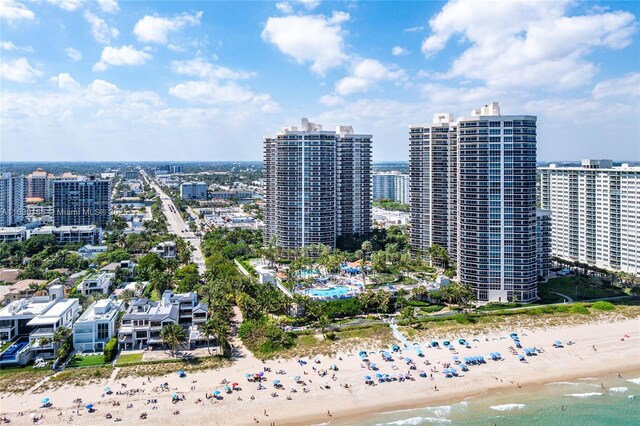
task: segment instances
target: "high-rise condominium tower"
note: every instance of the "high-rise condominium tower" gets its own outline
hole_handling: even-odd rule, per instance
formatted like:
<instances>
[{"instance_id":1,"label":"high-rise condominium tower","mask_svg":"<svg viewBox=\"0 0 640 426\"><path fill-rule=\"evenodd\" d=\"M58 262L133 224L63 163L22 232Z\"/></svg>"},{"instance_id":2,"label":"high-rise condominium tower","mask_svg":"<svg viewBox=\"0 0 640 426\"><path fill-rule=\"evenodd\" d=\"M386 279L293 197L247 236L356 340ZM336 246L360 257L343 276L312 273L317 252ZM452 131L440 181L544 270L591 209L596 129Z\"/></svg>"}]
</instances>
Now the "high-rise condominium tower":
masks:
<instances>
[{"instance_id":1,"label":"high-rise condominium tower","mask_svg":"<svg viewBox=\"0 0 640 426\"><path fill-rule=\"evenodd\" d=\"M454 120L452 114L436 114L432 124L410 127L410 174L411 242L415 251L425 251L434 243L449 249L452 261L456 262L459 281L471 285L480 301L533 300L537 298L536 221L536 117L527 115L502 116L497 102L471 112L471 117Z\"/></svg>"},{"instance_id":2,"label":"high-rise condominium tower","mask_svg":"<svg viewBox=\"0 0 640 426\"><path fill-rule=\"evenodd\" d=\"M24 176L12 176L10 172L4 172L0 174L0 227L11 226L22 224L26 218L25 203L26 189L26 185Z\"/></svg>"},{"instance_id":3,"label":"high-rise condominium tower","mask_svg":"<svg viewBox=\"0 0 640 426\"><path fill-rule=\"evenodd\" d=\"M267 137L264 141L264 177L266 186L265 209L265 243L270 243L274 238L279 247L293 249L314 244L324 244L334 248L337 236L369 233L371 225L371 135L354 134L352 126L339 126L336 131L323 131L321 125L313 123L303 118L301 127L284 128L273 138Z\"/></svg>"},{"instance_id":4,"label":"high-rise condominium tower","mask_svg":"<svg viewBox=\"0 0 640 426\"><path fill-rule=\"evenodd\" d=\"M409 176L396 171L373 173L373 200L387 199L406 204L409 202Z\"/></svg>"},{"instance_id":5,"label":"high-rise condominium tower","mask_svg":"<svg viewBox=\"0 0 640 426\"><path fill-rule=\"evenodd\" d=\"M618 270L629 273L640 273L640 172L640 167L630 167L627 163L620 166L613 166L612 160L583 160L580 167L562 167L555 164L540 168L540 201L543 208L551 210L552 248L552 255L571 261L577 261L606 269Z\"/></svg>"},{"instance_id":6,"label":"high-rise condominium tower","mask_svg":"<svg viewBox=\"0 0 640 426\"><path fill-rule=\"evenodd\" d=\"M72 180L57 180L53 181L54 226L73 225L95 225L104 228L110 220L111 212L111 182L107 180L102 180L91 178L77 177Z\"/></svg>"}]
</instances>

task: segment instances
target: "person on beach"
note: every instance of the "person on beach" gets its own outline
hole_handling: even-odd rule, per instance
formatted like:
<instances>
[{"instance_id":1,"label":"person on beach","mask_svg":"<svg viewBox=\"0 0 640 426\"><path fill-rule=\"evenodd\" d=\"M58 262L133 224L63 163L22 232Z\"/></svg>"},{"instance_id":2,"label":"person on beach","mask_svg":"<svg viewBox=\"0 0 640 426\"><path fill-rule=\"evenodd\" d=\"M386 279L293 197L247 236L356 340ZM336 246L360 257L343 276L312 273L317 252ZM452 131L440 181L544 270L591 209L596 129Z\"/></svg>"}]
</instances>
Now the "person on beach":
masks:
<instances>
[{"instance_id":1,"label":"person on beach","mask_svg":"<svg viewBox=\"0 0 640 426\"><path fill-rule=\"evenodd\" d=\"M327 410L327 413L328 417L332 417L332 416L329 410Z\"/></svg>"}]
</instances>

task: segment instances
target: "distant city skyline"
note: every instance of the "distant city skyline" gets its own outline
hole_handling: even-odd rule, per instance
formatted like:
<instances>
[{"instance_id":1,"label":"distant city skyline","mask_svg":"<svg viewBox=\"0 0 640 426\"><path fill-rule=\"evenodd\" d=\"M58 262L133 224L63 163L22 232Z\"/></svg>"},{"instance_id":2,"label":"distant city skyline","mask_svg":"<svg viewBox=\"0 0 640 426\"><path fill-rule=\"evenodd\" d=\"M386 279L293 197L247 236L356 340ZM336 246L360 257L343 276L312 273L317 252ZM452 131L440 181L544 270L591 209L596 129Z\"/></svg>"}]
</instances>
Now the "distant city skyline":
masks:
<instances>
[{"instance_id":1,"label":"distant city skyline","mask_svg":"<svg viewBox=\"0 0 640 426\"><path fill-rule=\"evenodd\" d=\"M296 124L302 115L330 129L346 124L373 134L373 161L408 161L409 149L406 135L410 125L430 123L433 112L454 113L454 117L467 116L476 106L498 100L505 111L523 111L538 116L538 161L577 161L588 158L640 161L640 67L638 21L640 5L635 2L524 1L520 2L326 2L303 0L275 2L139 2L51 0L36 3L19 0L4 0L0 5L3 34L0 44L0 161L261 161L263 136L273 134L283 126Z\"/></svg>"}]
</instances>

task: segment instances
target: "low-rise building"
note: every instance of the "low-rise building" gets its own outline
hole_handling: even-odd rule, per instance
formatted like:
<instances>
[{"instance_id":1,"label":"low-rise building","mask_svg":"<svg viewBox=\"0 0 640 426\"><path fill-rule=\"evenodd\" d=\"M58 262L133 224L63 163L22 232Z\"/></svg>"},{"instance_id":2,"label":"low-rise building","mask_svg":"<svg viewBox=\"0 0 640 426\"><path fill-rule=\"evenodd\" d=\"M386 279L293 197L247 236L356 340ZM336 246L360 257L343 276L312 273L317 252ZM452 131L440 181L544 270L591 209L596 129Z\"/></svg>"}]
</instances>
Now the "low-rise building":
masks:
<instances>
[{"instance_id":1,"label":"low-rise building","mask_svg":"<svg viewBox=\"0 0 640 426\"><path fill-rule=\"evenodd\" d=\"M162 341L160 335L162 328L170 323L181 324L188 332L189 346L194 346L201 338L194 338L193 331L208 319L208 309L206 305L198 302L197 294L193 292L181 294L173 294L169 289L163 293L160 302L153 302L146 298L132 299L128 309L122 319L121 327L118 332L118 339L119 347L124 350L144 348L148 346L161 345Z\"/></svg>"},{"instance_id":2,"label":"low-rise building","mask_svg":"<svg viewBox=\"0 0 640 426\"><path fill-rule=\"evenodd\" d=\"M84 296L87 296L93 294L99 294L108 295L113 281L115 277L114 273L101 272L93 273L85 277L78 286L77 291Z\"/></svg>"},{"instance_id":3,"label":"low-rise building","mask_svg":"<svg viewBox=\"0 0 640 426\"><path fill-rule=\"evenodd\" d=\"M63 245L69 243L100 244L102 237L102 229L94 225L85 225L83 226L62 226L58 227L50 226L45 226L31 231L31 235L46 235L51 234L55 235L57 243Z\"/></svg>"},{"instance_id":4,"label":"low-rise building","mask_svg":"<svg viewBox=\"0 0 640 426\"><path fill-rule=\"evenodd\" d=\"M61 327L71 328L73 323L79 315L80 307L78 299L72 299L56 298L52 300L49 296L39 296L13 301L0 311L0 342L6 342L15 341L0 356L0 367L8 365L24 365L37 356L46 359L54 358L59 345L54 342L53 337L57 329Z\"/></svg>"},{"instance_id":5,"label":"low-rise building","mask_svg":"<svg viewBox=\"0 0 640 426\"><path fill-rule=\"evenodd\" d=\"M20 242L25 241L28 237L28 232L26 228L22 226L20 227L0 227L0 243L4 243L16 242L14 241Z\"/></svg>"},{"instance_id":6,"label":"low-rise building","mask_svg":"<svg viewBox=\"0 0 640 426\"><path fill-rule=\"evenodd\" d=\"M73 341L74 349L83 352L99 352L103 351L106 344L112 337L116 335L116 326L118 315L122 308L123 302L110 299L102 299L91 304L73 325Z\"/></svg>"},{"instance_id":7,"label":"low-rise building","mask_svg":"<svg viewBox=\"0 0 640 426\"><path fill-rule=\"evenodd\" d=\"M156 254L162 258L166 259L171 258L176 258L177 252L176 243L172 241L166 241L160 243L150 251Z\"/></svg>"},{"instance_id":8,"label":"low-rise building","mask_svg":"<svg viewBox=\"0 0 640 426\"><path fill-rule=\"evenodd\" d=\"M124 282L119 285L117 289L115 289L113 293L116 297L121 297L122 293L128 290L134 293L135 297L139 297L143 294L149 283L148 281L141 281L137 282L133 281L131 282Z\"/></svg>"},{"instance_id":9,"label":"low-rise building","mask_svg":"<svg viewBox=\"0 0 640 426\"><path fill-rule=\"evenodd\" d=\"M17 300L29 298L35 295L39 290L44 292L46 291L41 290L48 282L45 280L25 279L17 282L7 287L8 291L1 297L0 302L5 303L11 302Z\"/></svg>"},{"instance_id":10,"label":"low-rise building","mask_svg":"<svg viewBox=\"0 0 640 426\"><path fill-rule=\"evenodd\" d=\"M96 257L101 253L107 252L109 246L103 245L96 245L88 244L78 249L78 252L83 258L88 259L92 259Z\"/></svg>"}]
</instances>

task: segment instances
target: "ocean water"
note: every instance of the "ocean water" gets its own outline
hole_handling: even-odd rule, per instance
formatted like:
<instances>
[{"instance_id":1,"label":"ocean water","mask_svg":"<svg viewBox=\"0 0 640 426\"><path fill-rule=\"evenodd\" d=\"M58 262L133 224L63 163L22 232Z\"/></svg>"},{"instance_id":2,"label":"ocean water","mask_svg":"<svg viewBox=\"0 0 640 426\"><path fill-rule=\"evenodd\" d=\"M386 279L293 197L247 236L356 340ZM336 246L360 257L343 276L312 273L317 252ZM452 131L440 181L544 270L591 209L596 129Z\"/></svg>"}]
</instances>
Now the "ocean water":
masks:
<instances>
[{"instance_id":1,"label":"ocean water","mask_svg":"<svg viewBox=\"0 0 640 426\"><path fill-rule=\"evenodd\" d=\"M586 377L570 381L549 383L545 385L524 386L520 389L493 391L481 396L472 397L456 402L419 408L377 413L350 419L332 421L330 425L349 426L455 425L511 425L515 426L544 425L574 425L585 426L598 425L615 426L640 425L640 371L634 375L626 374L621 378L616 376Z\"/></svg>"}]
</instances>

